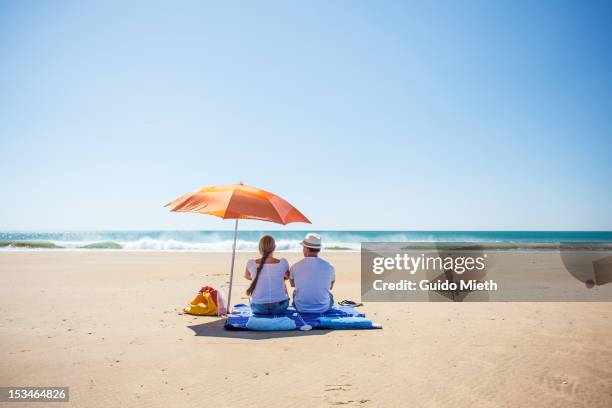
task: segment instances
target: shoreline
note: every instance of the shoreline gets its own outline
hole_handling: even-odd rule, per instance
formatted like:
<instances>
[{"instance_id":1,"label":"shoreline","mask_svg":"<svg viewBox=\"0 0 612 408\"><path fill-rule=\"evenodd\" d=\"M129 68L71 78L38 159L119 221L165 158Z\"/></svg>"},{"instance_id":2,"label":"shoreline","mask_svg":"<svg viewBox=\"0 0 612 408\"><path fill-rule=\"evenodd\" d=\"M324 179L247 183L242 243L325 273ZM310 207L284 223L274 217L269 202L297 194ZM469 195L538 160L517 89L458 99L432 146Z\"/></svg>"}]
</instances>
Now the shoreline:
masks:
<instances>
[{"instance_id":1,"label":"shoreline","mask_svg":"<svg viewBox=\"0 0 612 408\"><path fill-rule=\"evenodd\" d=\"M500 251L553 252L562 250L569 251L575 250L600 251L612 251L612 242L441 242L434 241L430 242L408 242L390 243L364 242L359 244L378 245L384 250L385 245L391 245L402 250L433 250ZM129 252L148 253L152 252L173 253L232 253L232 249L216 249L212 250L196 249L161 249L101 247L91 246L73 247L52 246L46 243L31 242L33 243L21 242L17 247L0 241L0 253L7 252L102 252ZM360 253L362 249L334 246L329 248L323 247L323 253ZM301 253L300 249L292 248L290 249L277 249L275 253ZM248 249L237 249L235 253L258 253L256 249L250 248Z\"/></svg>"}]
</instances>

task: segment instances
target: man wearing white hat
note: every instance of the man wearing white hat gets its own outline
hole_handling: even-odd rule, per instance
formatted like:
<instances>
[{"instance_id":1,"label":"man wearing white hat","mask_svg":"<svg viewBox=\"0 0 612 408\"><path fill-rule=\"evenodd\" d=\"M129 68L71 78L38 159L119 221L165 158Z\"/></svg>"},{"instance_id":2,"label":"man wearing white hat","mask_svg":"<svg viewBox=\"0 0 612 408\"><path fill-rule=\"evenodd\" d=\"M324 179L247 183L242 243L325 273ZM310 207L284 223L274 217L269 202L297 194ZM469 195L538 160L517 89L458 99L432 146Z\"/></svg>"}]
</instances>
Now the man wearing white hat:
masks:
<instances>
[{"instance_id":1,"label":"man wearing white hat","mask_svg":"<svg viewBox=\"0 0 612 408\"><path fill-rule=\"evenodd\" d=\"M294 305L299 312L306 313L323 313L330 309L334 303L333 297L331 293L335 280L335 269L330 263L318 257L321 247L321 238L318 234L312 233L308 233L302 242L304 258L293 265L290 269L290 280L291 286L295 288L293 296L294 298Z\"/></svg>"}]
</instances>

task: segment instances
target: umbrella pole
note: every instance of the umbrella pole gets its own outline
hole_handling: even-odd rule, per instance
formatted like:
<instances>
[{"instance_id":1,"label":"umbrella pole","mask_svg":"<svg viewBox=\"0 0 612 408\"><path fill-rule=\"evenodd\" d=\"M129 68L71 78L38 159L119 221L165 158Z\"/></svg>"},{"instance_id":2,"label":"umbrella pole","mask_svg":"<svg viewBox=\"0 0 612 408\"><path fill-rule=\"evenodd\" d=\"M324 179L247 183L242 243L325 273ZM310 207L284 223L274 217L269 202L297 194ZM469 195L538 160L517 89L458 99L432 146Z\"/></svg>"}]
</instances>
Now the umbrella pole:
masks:
<instances>
[{"instance_id":1,"label":"umbrella pole","mask_svg":"<svg viewBox=\"0 0 612 408\"><path fill-rule=\"evenodd\" d=\"M233 282L233 276L235 260L236 248L237 237L238 225L238 217L235 221L234 236L232 250L232 256L231 263L230 276L227 306L227 311L228 315L231 311L230 309L231 307L231 297Z\"/></svg>"}]
</instances>

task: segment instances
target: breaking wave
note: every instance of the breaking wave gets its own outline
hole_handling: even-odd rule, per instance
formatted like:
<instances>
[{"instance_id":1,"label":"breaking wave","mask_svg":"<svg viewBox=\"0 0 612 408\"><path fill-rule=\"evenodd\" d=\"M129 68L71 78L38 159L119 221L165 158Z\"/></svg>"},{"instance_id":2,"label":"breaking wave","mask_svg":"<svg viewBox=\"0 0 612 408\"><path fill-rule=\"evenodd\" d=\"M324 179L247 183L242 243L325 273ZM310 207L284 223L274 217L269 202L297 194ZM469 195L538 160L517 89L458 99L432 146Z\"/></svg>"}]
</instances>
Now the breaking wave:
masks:
<instances>
[{"instance_id":1,"label":"breaking wave","mask_svg":"<svg viewBox=\"0 0 612 408\"><path fill-rule=\"evenodd\" d=\"M177 251L228 252L232 250L233 238L233 231L83 231L47 232L0 232L0 250L16 251L22 250L95 250L152 251ZM612 243L612 232L552 231L318 231L322 237L323 249L329 251L360 251L361 242L464 242L499 243L507 249L524 248L526 243L592 242ZM276 240L278 251L298 252L302 250L300 243L306 231L285 231L240 231L236 245L238 252L257 252L259 238L265 234L271 234Z\"/></svg>"}]
</instances>

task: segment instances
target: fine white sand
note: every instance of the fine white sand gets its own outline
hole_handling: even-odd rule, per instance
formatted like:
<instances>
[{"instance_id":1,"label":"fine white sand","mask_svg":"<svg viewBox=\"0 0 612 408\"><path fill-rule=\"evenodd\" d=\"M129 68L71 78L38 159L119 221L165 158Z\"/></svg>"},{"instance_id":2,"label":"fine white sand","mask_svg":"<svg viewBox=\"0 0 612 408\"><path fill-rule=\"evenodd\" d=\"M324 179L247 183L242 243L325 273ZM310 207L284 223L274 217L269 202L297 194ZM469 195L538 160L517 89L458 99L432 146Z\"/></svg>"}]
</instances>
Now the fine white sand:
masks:
<instances>
[{"instance_id":1,"label":"fine white sand","mask_svg":"<svg viewBox=\"0 0 612 408\"><path fill-rule=\"evenodd\" d=\"M612 304L604 303L368 303L361 309L375 321L383 324L384 330L255 333L225 331L219 318L186 316L178 313L204 283L220 286L227 280L229 254L137 252L87 252L36 251L0 253L0 386L70 386L70 403L61 406L90 407L189 407L293 406L434 407L612 407ZM360 299L360 264L357 252L324 254L337 268L336 299ZM236 303L241 300L246 284L241 277L248 254L238 254ZM301 254L283 254L293 263Z\"/></svg>"}]
</instances>

